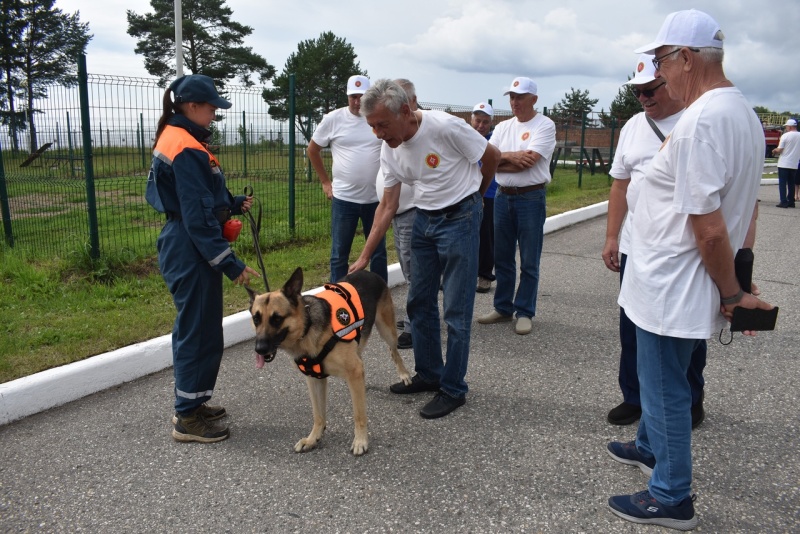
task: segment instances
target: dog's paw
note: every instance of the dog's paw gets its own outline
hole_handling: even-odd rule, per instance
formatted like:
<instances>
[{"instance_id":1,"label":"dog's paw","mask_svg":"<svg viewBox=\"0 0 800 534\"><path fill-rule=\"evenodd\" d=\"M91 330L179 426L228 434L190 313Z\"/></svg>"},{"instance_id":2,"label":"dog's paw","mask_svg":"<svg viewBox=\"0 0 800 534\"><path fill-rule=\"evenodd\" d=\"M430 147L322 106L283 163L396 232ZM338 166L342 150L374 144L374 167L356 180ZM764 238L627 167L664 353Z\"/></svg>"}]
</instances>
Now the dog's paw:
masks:
<instances>
[{"instance_id":1,"label":"dog's paw","mask_svg":"<svg viewBox=\"0 0 800 534\"><path fill-rule=\"evenodd\" d=\"M362 439L356 438L353 442L351 447L351 451L354 456L360 456L368 452L368 442L366 439Z\"/></svg>"},{"instance_id":2,"label":"dog's paw","mask_svg":"<svg viewBox=\"0 0 800 534\"><path fill-rule=\"evenodd\" d=\"M319 442L318 440L310 440L307 438L303 438L296 443L294 449L296 453L301 453L310 451L316 448Z\"/></svg>"},{"instance_id":3,"label":"dog's paw","mask_svg":"<svg viewBox=\"0 0 800 534\"><path fill-rule=\"evenodd\" d=\"M411 376L407 373L403 374L400 374L400 379L406 386L411 385L412 381Z\"/></svg>"}]
</instances>

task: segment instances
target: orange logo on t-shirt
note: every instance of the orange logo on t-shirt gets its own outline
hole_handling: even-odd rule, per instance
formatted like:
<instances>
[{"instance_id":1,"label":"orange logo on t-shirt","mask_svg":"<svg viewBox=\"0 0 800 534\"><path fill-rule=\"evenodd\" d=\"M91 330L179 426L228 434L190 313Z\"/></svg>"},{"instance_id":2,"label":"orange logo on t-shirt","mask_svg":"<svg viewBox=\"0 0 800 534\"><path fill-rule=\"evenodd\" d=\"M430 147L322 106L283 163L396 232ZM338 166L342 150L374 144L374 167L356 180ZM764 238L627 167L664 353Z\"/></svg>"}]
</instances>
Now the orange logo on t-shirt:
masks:
<instances>
[{"instance_id":1,"label":"orange logo on t-shirt","mask_svg":"<svg viewBox=\"0 0 800 534\"><path fill-rule=\"evenodd\" d=\"M523 141L527 141L528 140L530 136L530 132L524 132L521 137L522 142Z\"/></svg>"},{"instance_id":2,"label":"orange logo on t-shirt","mask_svg":"<svg viewBox=\"0 0 800 534\"><path fill-rule=\"evenodd\" d=\"M645 66L643 62L639 62L637 66L637 72L639 73L643 71Z\"/></svg>"},{"instance_id":3,"label":"orange logo on t-shirt","mask_svg":"<svg viewBox=\"0 0 800 534\"><path fill-rule=\"evenodd\" d=\"M429 168L436 169L440 163L440 156L434 153L429 153L425 159L426 164Z\"/></svg>"}]
</instances>

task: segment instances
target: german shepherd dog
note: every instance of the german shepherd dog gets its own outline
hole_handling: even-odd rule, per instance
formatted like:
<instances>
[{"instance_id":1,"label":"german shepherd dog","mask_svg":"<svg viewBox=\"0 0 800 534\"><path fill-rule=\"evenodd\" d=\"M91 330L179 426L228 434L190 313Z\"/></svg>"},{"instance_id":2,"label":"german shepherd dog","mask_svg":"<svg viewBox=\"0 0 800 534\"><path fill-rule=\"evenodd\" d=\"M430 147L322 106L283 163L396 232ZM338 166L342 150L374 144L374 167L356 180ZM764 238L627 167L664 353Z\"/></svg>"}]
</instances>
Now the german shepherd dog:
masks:
<instances>
[{"instance_id":1,"label":"german shepherd dog","mask_svg":"<svg viewBox=\"0 0 800 534\"><path fill-rule=\"evenodd\" d=\"M306 362L315 363L315 359L333 336L331 306L325 299L302 295L303 271L298 267L281 290L259 295L247 287L250 298L250 310L256 333L255 343L256 365L260 368L274 357L279 347L291 355L300 366L298 358L307 357ZM365 375L361 356L368 341L374 325L389 348L400 378L406 384L410 383L410 376L396 347L397 337L394 309L390 291L381 277L368 271L359 271L345 277L342 281L351 284L358 293L363 307L364 321L359 340L338 341L316 369L321 369L323 376L328 375L344 378L349 388L353 406L355 428L351 451L356 457L368 451ZM326 427L327 379L306 375L306 381L310 395L313 413L313 427L309 435L295 444L294 452L306 452L316 447Z\"/></svg>"}]
</instances>

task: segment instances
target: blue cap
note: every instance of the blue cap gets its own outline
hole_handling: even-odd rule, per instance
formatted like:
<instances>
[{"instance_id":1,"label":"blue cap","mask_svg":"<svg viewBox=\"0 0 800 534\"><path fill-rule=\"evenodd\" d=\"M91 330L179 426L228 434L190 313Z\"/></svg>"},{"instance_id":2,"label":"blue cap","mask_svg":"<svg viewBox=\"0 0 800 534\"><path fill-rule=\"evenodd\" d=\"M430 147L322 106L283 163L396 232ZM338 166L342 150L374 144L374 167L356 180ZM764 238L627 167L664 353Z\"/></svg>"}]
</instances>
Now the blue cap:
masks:
<instances>
[{"instance_id":1,"label":"blue cap","mask_svg":"<svg viewBox=\"0 0 800 534\"><path fill-rule=\"evenodd\" d=\"M180 77L173 82L169 87L174 94L174 99L176 103L189 102L206 102L218 108L225 109L229 109L232 105L229 101L221 97L217 91L212 78L204 75L193 74Z\"/></svg>"}]
</instances>

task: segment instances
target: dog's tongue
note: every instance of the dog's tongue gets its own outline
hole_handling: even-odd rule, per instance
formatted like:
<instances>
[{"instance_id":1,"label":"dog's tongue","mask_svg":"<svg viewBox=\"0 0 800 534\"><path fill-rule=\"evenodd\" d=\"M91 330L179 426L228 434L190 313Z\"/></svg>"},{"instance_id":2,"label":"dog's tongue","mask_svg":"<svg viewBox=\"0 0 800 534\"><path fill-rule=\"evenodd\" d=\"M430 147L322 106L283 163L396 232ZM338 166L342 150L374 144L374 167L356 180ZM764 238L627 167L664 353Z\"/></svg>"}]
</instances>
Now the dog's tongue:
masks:
<instances>
[{"instance_id":1,"label":"dog's tongue","mask_svg":"<svg viewBox=\"0 0 800 534\"><path fill-rule=\"evenodd\" d=\"M255 353L256 361L255 360L256 368L258 369L262 369L265 364L265 357L257 353Z\"/></svg>"}]
</instances>

